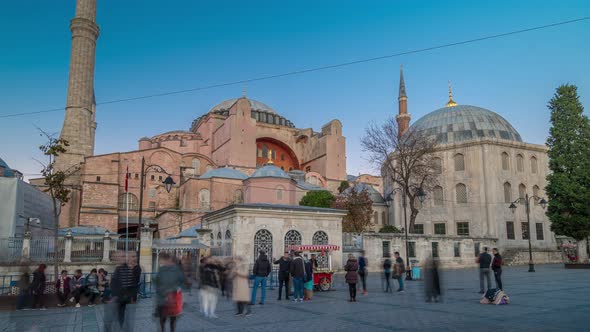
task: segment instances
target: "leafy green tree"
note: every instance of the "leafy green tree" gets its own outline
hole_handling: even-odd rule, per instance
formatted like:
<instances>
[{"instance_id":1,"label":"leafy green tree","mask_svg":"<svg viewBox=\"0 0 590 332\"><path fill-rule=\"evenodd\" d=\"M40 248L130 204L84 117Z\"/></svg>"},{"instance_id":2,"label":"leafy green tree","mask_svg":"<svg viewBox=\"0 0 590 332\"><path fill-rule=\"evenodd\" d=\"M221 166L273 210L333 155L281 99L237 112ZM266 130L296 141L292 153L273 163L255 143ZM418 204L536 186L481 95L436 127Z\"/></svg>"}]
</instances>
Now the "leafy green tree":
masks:
<instances>
[{"instance_id":1,"label":"leafy green tree","mask_svg":"<svg viewBox=\"0 0 590 332\"><path fill-rule=\"evenodd\" d=\"M350 183L346 180L341 182L338 188L338 192L341 193L345 190L349 188L350 187Z\"/></svg>"},{"instance_id":2,"label":"leafy green tree","mask_svg":"<svg viewBox=\"0 0 590 332\"><path fill-rule=\"evenodd\" d=\"M335 198L335 196L330 192L326 190L315 190L313 191L308 191L302 198L299 203L299 205L326 208L330 208Z\"/></svg>"},{"instance_id":3,"label":"leafy green tree","mask_svg":"<svg viewBox=\"0 0 590 332\"><path fill-rule=\"evenodd\" d=\"M372 207L373 203L367 189L363 189L361 192L353 189L344 192L336 197L335 201L333 202L332 207L344 210L348 210L348 214L343 219L343 232L361 233L367 230L371 225L371 217L373 213Z\"/></svg>"},{"instance_id":4,"label":"leafy green tree","mask_svg":"<svg viewBox=\"0 0 590 332\"><path fill-rule=\"evenodd\" d=\"M396 227L392 225L384 225L379 231L379 233L401 233L401 230L400 230Z\"/></svg>"},{"instance_id":5,"label":"leafy green tree","mask_svg":"<svg viewBox=\"0 0 590 332\"><path fill-rule=\"evenodd\" d=\"M558 87L553 97L549 102L548 107L551 111L551 124L550 135L547 141L550 173L547 177L548 183L545 189L549 201L547 214L551 222L551 228L556 234L568 236L580 240L590 236L590 125L588 117L583 114L583 107L579 100L576 86L567 84Z\"/></svg>"}]
</instances>

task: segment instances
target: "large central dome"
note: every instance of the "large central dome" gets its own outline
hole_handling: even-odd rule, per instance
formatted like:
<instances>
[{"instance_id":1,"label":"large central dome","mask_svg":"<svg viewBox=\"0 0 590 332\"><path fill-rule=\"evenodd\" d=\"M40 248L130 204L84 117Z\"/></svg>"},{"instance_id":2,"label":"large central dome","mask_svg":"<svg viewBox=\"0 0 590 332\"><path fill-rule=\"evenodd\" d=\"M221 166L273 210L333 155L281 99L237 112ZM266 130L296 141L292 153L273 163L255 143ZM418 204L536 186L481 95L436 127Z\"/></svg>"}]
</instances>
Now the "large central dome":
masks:
<instances>
[{"instance_id":1,"label":"large central dome","mask_svg":"<svg viewBox=\"0 0 590 332\"><path fill-rule=\"evenodd\" d=\"M466 141L481 138L494 138L522 142L521 136L511 124L500 115L487 109L469 105L458 105L454 106L446 107L434 111L422 117L412 125L413 128L425 131L426 135L436 139L437 143L442 144Z\"/></svg>"},{"instance_id":2,"label":"large central dome","mask_svg":"<svg viewBox=\"0 0 590 332\"><path fill-rule=\"evenodd\" d=\"M234 99L229 99L222 102L216 105L209 110L209 112L217 113L227 111L237 102L239 98L232 98ZM251 99L247 98L253 111L262 111L270 113L276 114L275 110L269 106L263 103L256 100Z\"/></svg>"}]
</instances>

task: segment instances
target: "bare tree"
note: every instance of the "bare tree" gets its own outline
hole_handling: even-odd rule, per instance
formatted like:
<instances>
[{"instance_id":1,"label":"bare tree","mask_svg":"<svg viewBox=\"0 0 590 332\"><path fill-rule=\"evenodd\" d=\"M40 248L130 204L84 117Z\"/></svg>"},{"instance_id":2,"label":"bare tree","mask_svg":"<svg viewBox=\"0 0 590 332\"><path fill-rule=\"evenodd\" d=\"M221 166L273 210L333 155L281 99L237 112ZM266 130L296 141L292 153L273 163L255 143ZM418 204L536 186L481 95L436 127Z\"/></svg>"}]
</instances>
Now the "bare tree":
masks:
<instances>
[{"instance_id":1,"label":"bare tree","mask_svg":"<svg viewBox=\"0 0 590 332\"><path fill-rule=\"evenodd\" d=\"M59 220L61 209L69 200L71 191L66 183L67 178L73 173L77 171L77 167L64 171L55 169L55 158L61 154L65 153L69 144L67 140L60 138L56 138L52 135L38 128L40 132L47 140L45 144L38 147L48 160L45 162L38 161L42 167L41 173L44 180L44 191L49 193L52 200L53 207L54 227L54 260L53 258L55 278L58 278L58 242Z\"/></svg>"},{"instance_id":2,"label":"bare tree","mask_svg":"<svg viewBox=\"0 0 590 332\"><path fill-rule=\"evenodd\" d=\"M372 124L367 127L361 142L364 151L369 153L369 159L381 173L385 181L394 187L402 189L406 196L411 212L409 230L413 232L416 218L419 212L419 202L417 198L418 188L422 188L424 192L430 192L437 183L440 166L435 161L436 141L427 135L424 131L411 127L405 132L400 135L398 125L394 117L390 117L382 124Z\"/></svg>"},{"instance_id":3,"label":"bare tree","mask_svg":"<svg viewBox=\"0 0 590 332\"><path fill-rule=\"evenodd\" d=\"M343 225L342 223L343 232L349 232L359 234L372 227L371 218L373 211L372 207L373 203L366 188L361 191L357 191L354 187L338 195L332 203L332 208L347 210L348 214L343 219Z\"/></svg>"}]
</instances>

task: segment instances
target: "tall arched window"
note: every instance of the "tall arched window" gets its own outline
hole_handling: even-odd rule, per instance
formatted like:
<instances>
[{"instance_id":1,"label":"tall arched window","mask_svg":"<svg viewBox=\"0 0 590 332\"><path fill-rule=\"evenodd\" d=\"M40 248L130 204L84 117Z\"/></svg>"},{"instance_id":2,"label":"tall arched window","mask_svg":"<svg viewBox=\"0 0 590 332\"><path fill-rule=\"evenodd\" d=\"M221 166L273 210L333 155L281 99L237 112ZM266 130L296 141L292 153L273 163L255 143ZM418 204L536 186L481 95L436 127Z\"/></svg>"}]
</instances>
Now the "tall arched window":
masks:
<instances>
[{"instance_id":1,"label":"tall arched window","mask_svg":"<svg viewBox=\"0 0 590 332\"><path fill-rule=\"evenodd\" d=\"M523 204L524 204L524 200L526 195L526 186L524 184L520 184L519 187L519 198L521 199L520 203Z\"/></svg>"},{"instance_id":2,"label":"tall arched window","mask_svg":"<svg viewBox=\"0 0 590 332\"><path fill-rule=\"evenodd\" d=\"M200 160L196 158L195 157L192 161L193 174L196 176L200 175Z\"/></svg>"},{"instance_id":3,"label":"tall arched window","mask_svg":"<svg viewBox=\"0 0 590 332\"><path fill-rule=\"evenodd\" d=\"M509 170L509 157L508 153L504 152L503 152L501 156L502 168L502 170Z\"/></svg>"},{"instance_id":4,"label":"tall arched window","mask_svg":"<svg viewBox=\"0 0 590 332\"><path fill-rule=\"evenodd\" d=\"M232 245L231 232L228 230L227 229L225 233L224 244L224 249L223 249L225 257L226 256L232 256Z\"/></svg>"},{"instance_id":5,"label":"tall arched window","mask_svg":"<svg viewBox=\"0 0 590 332\"><path fill-rule=\"evenodd\" d=\"M503 186L504 188L504 197L505 203L511 203L512 201L512 192L511 185L509 182L505 182Z\"/></svg>"},{"instance_id":6,"label":"tall arched window","mask_svg":"<svg viewBox=\"0 0 590 332\"><path fill-rule=\"evenodd\" d=\"M234 193L234 204L242 204L243 202L243 191L240 189L236 189Z\"/></svg>"},{"instance_id":7,"label":"tall arched window","mask_svg":"<svg viewBox=\"0 0 590 332\"><path fill-rule=\"evenodd\" d=\"M533 174L537 174L538 170L537 158L533 156L530 160L531 166L531 173Z\"/></svg>"},{"instance_id":8,"label":"tall arched window","mask_svg":"<svg viewBox=\"0 0 590 332\"><path fill-rule=\"evenodd\" d=\"M123 194L119 195L119 199L118 206L119 210L126 210L127 208L127 199L129 206L129 210L137 210L138 206L138 197L131 193L125 193L127 194Z\"/></svg>"},{"instance_id":9,"label":"tall arched window","mask_svg":"<svg viewBox=\"0 0 590 332\"><path fill-rule=\"evenodd\" d=\"M211 231L210 236L210 246L213 247L214 245L214 235Z\"/></svg>"},{"instance_id":10,"label":"tall arched window","mask_svg":"<svg viewBox=\"0 0 590 332\"><path fill-rule=\"evenodd\" d=\"M231 234L230 230L226 230L225 235L225 240L231 240Z\"/></svg>"},{"instance_id":11,"label":"tall arched window","mask_svg":"<svg viewBox=\"0 0 590 332\"><path fill-rule=\"evenodd\" d=\"M540 192L540 188L536 185L534 185L533 188L533 195L537 197L539 197ZM538 205L539 204L539 200L535 199L534 202L535 205Z\"/></svg>"},{"instance_id":12,"label":"tall arched window","mask_svg":"<svg viewBox=\"0 0 590 332\"><path fill-rule=\"evenodd\" d=\"M456 154L454 157L455 171L464 171L465 169L465 164L464 155L462 154Z\"/></svg>"},{"instance_id":13,"label":"tall arched window","mask_svg":"<svg viewBox=\"0 0 590 332\"><path fill-rule=\"evenodd\" d=\"M524 172L524 157L520 154L518 154L516 158L517 160L517 171L520 172Z\"/></svg>"},{"instance_id":14,"label":"tall arched window","mask_svg":"<svg viewBox=\"0 0 590 332\"><path fill-rule=\"evenodd\" d=\"M443 188L440 186L435 186L433 190L434 205L437 206L443 206L444 202L444 197Z\"/></svg>"},{"instance_id":15,"label":"tall arched window","mask_svg":"<svg viewBox=\"0 0 590 332\"><path fill-rule=\"evenodd\" d=\"M383 225L387 225L388 224L387 220L386 216L387 218L387 215L385 211L382 211L381 213L381 217L382 223Z\"/></svg>"},{"instance_id":16,"label":"tall arched window","mask_svg":"<svg viewBox=\"0 0 590 332\"><path fill-rule=\"evenodd\" d=\"M437 157L436 156L433 160L433 169L435 174L442 174L442 159Z\"/></svg>"},{"instance_id":17,"label":"tall arched window","mask_svg":"<svg viewBox=\"0 0 590 332\"><path fill-rule=\"evenodd\" d=\"M210 206L210 193L208 189L201 189L199 192L199 206L202 208L209 208Z\"/></svg>"},{"instance_id":18,"label":"tall arched window","mask_svg":"<svg viewBox=\"0 0 590 332\"><path fill-rule=\"evenodd\" d=\"M379 217L378 219L379 215L378 212L375 211L374 214L373 218L374 220L374 224L377 224L375 225L379 224Z\"/></svg>"},{"instance_id":19,"label":"tall arched window","mask_svg":"<svg viewBox=\"0 0 590 332\"><path fill-rule=\"evenodd\" d=\"M220 247L221 247L222 243L222 234L223 233L219 232L217 234L217 246Z\"/></svg>"},{"instance_id":20,"label":"tall arched window","mask_svg":"<svg viewBox=\"0 0 590 332\"><path fill-rule=\"evenodd\" d=\"M273 253L273 244L272 246L273 239L272 235L269 231L265 229L261 229L256 232L254 239L254 261L258 258L260 251L263 250L266 252L267 256L272 258L273 256L272 251Z\"/></svg>"},{"instance_id":21,"label":"tall arched window","mask_svg":"<svg viewBox=\"0 0 590 332\"><path fill-rule=\"evenodd\" d=\"M467 188L465 184L460 183L456 185L456 202L459 203L464 204L462 203L467 203Z\"/></svg>"},{"instance_id":22,"label":"tall arched window","mask_svg":"<svg viewBox=\"0 0 590 332\"><path fill-rule=\"evenodd\" d=\"M323 231L316 231L313 236L312 240L312 244L315 245L324 245L329 244L329 239L327 233L326 233Z\"/></svg>"},{"instance_id":23,"label":"tall arched window","mask_svg":"<svg viewBox=\"0 0 590 332\"><path fill-rule=\"evenodd\" d=\"M283 199L283 194L284 188L281 186L277 186L276 189L276 197L277 201L282 201Z\"/></svg>"},{"instance_id":24,"label":"tall arched window","mask_svg":"<svg viewBox=\"0 0 590 332\"><path fill-rule=\"evenodd\" d=\"M284 241L284 246L286 250L290 245L301 245L302 243L302 237L300 233L298 231L294 230L290 230L285 234Z\"/></svg>"}]
</instances>

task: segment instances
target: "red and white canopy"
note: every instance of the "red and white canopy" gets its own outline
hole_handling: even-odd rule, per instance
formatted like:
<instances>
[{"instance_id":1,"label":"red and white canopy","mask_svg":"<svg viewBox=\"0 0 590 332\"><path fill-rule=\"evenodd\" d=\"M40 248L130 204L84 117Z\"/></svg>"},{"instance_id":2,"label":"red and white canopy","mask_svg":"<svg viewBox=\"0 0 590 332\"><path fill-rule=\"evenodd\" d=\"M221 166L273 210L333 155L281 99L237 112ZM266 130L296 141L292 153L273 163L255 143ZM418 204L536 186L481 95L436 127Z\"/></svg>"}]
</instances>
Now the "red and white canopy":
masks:
<instances>
[{"instance_id":1,"label":"red and white canopy","mask_svg":"<svg viewBox=\"0 0 590 332\"><path fill-rule=\"evenodd\" d=\"M290 245L287 250L302 251L318 251L316 252L327 251L340 250L340 247L336 245L327 244L325 245Z\"/></svg>"}]
</instances>

